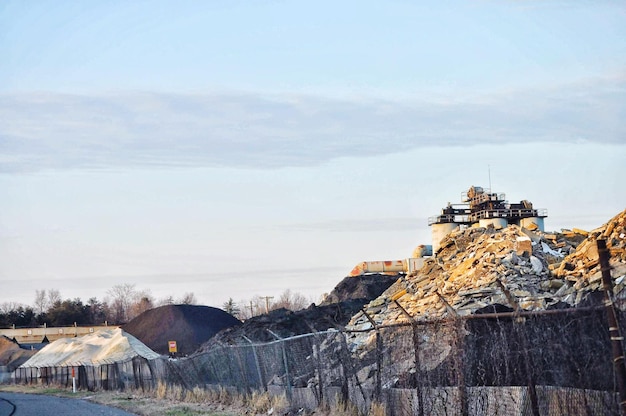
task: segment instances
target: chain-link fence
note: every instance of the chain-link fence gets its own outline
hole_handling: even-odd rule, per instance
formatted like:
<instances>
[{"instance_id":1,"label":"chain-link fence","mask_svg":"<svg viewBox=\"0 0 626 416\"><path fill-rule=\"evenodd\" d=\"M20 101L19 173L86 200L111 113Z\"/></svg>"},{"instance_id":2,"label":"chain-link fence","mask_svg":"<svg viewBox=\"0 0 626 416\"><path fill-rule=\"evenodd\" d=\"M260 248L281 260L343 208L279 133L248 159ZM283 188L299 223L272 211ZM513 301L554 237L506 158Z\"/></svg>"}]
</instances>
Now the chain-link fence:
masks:
<instances>
[{"instance_id":1,"label":"chain-link fence","mask_svg":"<svg viewBox=\"0 0 626 416\"><path fill-rule=\"evenodd\" d=\"M138 357L126 362L74 367L20 368L13 374L17 383L51 383L72 386L72 370L81 389L98 389L155 388L159 382L180 386L184 389L222 387L235 389L243 393L259 390L285 395L294 407L314 408L323 404L332 404L339 400L352 403L365 412L372 402L383 403L389 415L602 415L619 414L610 337L604 309L580 308L526 313L493 310L486 313L451 319L378 326L366 331L328 331L296 336L267 343L256 343L244 338L238 345L220 345L206 352L185 358L148 360ZM621 313L621 323L626 317Z\"/></svg>"}]
</instances>

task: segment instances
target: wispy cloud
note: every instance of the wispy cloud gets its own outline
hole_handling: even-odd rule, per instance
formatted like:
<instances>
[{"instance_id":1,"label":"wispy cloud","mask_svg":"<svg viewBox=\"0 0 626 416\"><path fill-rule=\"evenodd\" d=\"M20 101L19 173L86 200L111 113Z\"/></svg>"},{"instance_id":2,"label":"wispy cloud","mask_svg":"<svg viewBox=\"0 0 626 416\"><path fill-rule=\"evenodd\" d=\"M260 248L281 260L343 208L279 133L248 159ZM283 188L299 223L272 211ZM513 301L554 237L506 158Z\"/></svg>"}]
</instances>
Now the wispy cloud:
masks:
<instances>
[{"instance_id":1,"label":"wispy cloud","mask_svg":"<svg viewBox=\"0 0 626 416\"><path fill-rule=\"evenodd\" d=\"M426 224L427 218L372 218L370 219L352 219L330 220L322 222L295 224L286 225L283 227L290 230L305 231L351 232L400 231L405 232L408 230L413 230L421 224Z\"/></svg>"},{"instance_id":2,"label":"wispy cloud","mask_svg":"<svg viewBox=\"0 0 626 416\"><path fill-rule=\"evenodd\" d=\"M626 143L626 78L618 77L542 90L528 90L451 100L422 100L370 98L341 99L308 95L265 95L252 93L178 94L156 93L123 93L111 95L68 95L53 93L3 94L0 98L0 172L26 172L46 169L105 168L144 166L219 166L262 168L316 165L340 156L364 156L393 153L425 146L448 146L549 141L560 142L588 141L602 143Z\"/></svg>"}]
</instances>

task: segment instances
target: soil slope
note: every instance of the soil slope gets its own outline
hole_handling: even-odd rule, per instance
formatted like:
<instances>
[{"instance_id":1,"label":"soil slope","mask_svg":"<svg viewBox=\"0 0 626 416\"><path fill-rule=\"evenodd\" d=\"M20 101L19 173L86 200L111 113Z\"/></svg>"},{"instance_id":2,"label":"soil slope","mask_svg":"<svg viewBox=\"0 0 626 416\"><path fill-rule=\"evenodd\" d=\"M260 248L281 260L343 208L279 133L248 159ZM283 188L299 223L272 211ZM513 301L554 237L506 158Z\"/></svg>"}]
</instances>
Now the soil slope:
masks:
<instances>
[{"instance_id":1,"label":"soil slope","mask_svg":"<svg viewBox=\"0 0 626 416\"><path fill-rule=\"evenodd\" d=\"M305 309L294 311L283 309L274 310L267 314L256 316L245 321L241 326L230 328L221 332L202 346L201 352L208 350L217 343L236 344L247 344L245 337L254 342L268 342L276 339L270 331L283 338L296 335L326 330L332 328L344 327L353 315L360 310L371 300L376 298L397 281L400 275L371 274L361 276L344 278L324 300L319 306L314 304Z\"/></svg>"}]
</instances>

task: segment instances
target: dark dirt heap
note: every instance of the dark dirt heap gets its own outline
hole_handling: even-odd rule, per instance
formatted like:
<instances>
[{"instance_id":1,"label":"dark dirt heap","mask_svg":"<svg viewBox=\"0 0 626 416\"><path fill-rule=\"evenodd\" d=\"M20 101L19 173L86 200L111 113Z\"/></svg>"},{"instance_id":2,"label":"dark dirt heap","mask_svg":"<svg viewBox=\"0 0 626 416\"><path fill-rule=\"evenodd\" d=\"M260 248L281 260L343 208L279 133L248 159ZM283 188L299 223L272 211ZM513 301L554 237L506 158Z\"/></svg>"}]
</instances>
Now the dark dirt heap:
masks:
<instances>
[{"instance_id":1,"label":"dark dirt heap","mask_svg":"<svg viewBox=\"0 0 626 416\"><path fill-rule=\"evenodd\" d=\"M175 340L177 343L178 353L185 355L193 352L222 329L240 325L240 321L222 310L208 306L186 305L166 305L146 311L122 327L126 331L137 338L157 353L168 354L168 341Z\"/></svg>"},{"instance_id":2,"label":"dark dirt heap","mask_svg":"<svg viewBox=\"0 0 626 416\"><path fill-rule=\"evenodd\" d=\"M276 339L270 331L283 338L315 331L324 331L330 328L336 328L345 326L353 315L371 300L376 298L399 279L399 275L372 274L361 276L344 278L326 298L318 305L313 304L307 308L295 312L281 308L264 315L256 316L247 320L240 326L227 329L221 332L202 346L202 350L206 351L218 343L231 344L247 344L244 336L254 342L268 342Z\"/></svg>"}]
</instances>

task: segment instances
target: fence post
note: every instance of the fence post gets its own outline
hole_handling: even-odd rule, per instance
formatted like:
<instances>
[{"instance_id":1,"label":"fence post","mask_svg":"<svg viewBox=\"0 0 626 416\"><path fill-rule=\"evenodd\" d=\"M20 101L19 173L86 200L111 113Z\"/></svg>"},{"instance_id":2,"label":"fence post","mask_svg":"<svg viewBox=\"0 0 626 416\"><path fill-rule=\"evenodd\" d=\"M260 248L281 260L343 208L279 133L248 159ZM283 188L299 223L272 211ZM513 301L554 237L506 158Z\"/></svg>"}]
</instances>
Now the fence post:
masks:
<instances>
[{"instance_id":1,"label":"fence post","mask_svg":"<svg viewBox=\"0 0 626 416\"><path fill-rule=\"evenodd\" d=\"M318 394L317 398L319 407L323 406L323 399L324 395L323 390L322 369L321 355L321 344L319 338L319 332L308 321L304 321L314 335L312 345L313 357L316 363L317 378L318 384Z\"/></svg>"},{"instance_id":2,"label":"fence post","mask_svg":"<svg viewBox=\"0 0 626 416\"><path fill-rule=\"evenodd\" d=\"M447 311L454 318L454 324L456 347L456 360L458 369L457 370L457 383L459 391L460 413L463 416L468 416L469 414L467 394L465 383L465 373L463 355L464 357L464 326L463 321L456 311L447 301L443 295L436 291L436 294L445 306Z\"/></svg>"},{"instance_id":3,"label":"fence post","mask_svg":"<svg viewBox=\"0 0 626 416\"><path fill-rule=\"evenodd\" d=\"M624 360L624 355L622 343L623 338L620 334L616 311L613 302L613 284L610 270L609 257L609 253L606 245L606 241L602 239L597 239L597 245L602 276L604 295L610 338L612 346L614 368L617 385L619 391L621 415L626 415L626 368Z\"/></svg>"},{"instance_id":4,"label":"fence post","mask_svg":"<svg viewBox=\"0 0 626 416\"><path fill-rule=\"evenodd\" d=\"M412 329L412 339L414 346L414 358L416 381L416 387L418 398L418 416L424 416L424 412L423 395L420 383L421 381L421 371L419 355L419 335L418 326L414 319L402 306L398 301L400 297L404 295L407 291L402 291L392 297L392 299L401 311L410 321Z\"/></svg>"},{"instance_id":5,"label":"fence post","mask_svg":"<svg viewBox=\"0 0 626 416\"><path fill-rule=\"evenodd\" d=\"M313 356L316 361L318 384L318 406L322 406L324 399L324 390L322 372L321 353L319 341L317 339L317 333L314 338L313 351Z\"/></svg>"},{"instance_id":6,"label":"fence post","mask_svg":"<svg viewBox=\"0 0 626 416\"><path fill-rule=\"evenodd\" d=\"M241 355L246 352L242 350L244 348L239 346L235 346L231 348L231 352L235 348L235 354L242 378L241 381L244 385L246 391L251 393L252 389L249 381L247 372L247 368Z\"/></svg>"},{"instance_id":7,"label":"fence post","mask_svg":"<svg viewBox=\"0 0 626 416\"><path fill-rule=\"evenodd\" d=\"M271 330L267 329L267 331L279 341L281 345L283 361L284 364L285 376L287 387L287 397L290 403L292 400L292 389L289 370L287 353L286 352L285 341L279 336Z\"/></svg>"},{"instance_id":8,"label":"fence post","mask_svg":"<svg viewBox=\"0 0 626 416\"><path fill-rule=\"evenodd\" d=\"M525 318L518 316L513 318L513 322L512 323L516 333L520 340L523 351L524 360L524 364L527 380L527 384L531 407L531 409L533 416L540 416L536 386L533 370L534 367L532 357L529 353L528 340L527 342L526 332L519 323L524 322ZM515 300L510 292L498 278L496 282L504 294L507 301L517 314L523 310Z\"/></svg>"},{"instance_id":9,"label":"fence post","mask_svg":"<svg viewBox=\"0 0 626 416\"><path fill-rule=\"evenodd\" d=\"M255 345L254 344L249 338L242 334L242 338L248 342L251 346L255 362L255 366L258 374L260 384L264 391L267 391L267 386L264 380L261 369L258 356Z\"/></svg>"},{"instance_id":10,"label":"fence post","mask_svg":"<svg viewBox=\"0 0 626 416\"><path fill-rule=\"evenodd\" d=\"M382 391L382 379L381 375L382 367L382 341L379 328L375 321L370 317L364 309L361 311L375 329L376 341L376 366L377 370L376 373L375 396L376 401L380 403L381 399Z\"/></svg>"},{"instance_id":11,"label":"fence post","mask_svg":"<svg viewBox=\"0 0 626 416\"><path fill-rule=\"evenodd\" d=\"M350 376L354 376L355 382L365 403L367 400L366 395L360 382L355 368L354 367L351 360L351 355L347 343L345 330L341 330L340 335L341 333L340 339L341 345L344 352L344 359L341 361L345 376L346 385ZM349 394L349 385L348 387L348 396ZM347 396L346 399L350 399Z\"/></svg>"}]
</instances>

